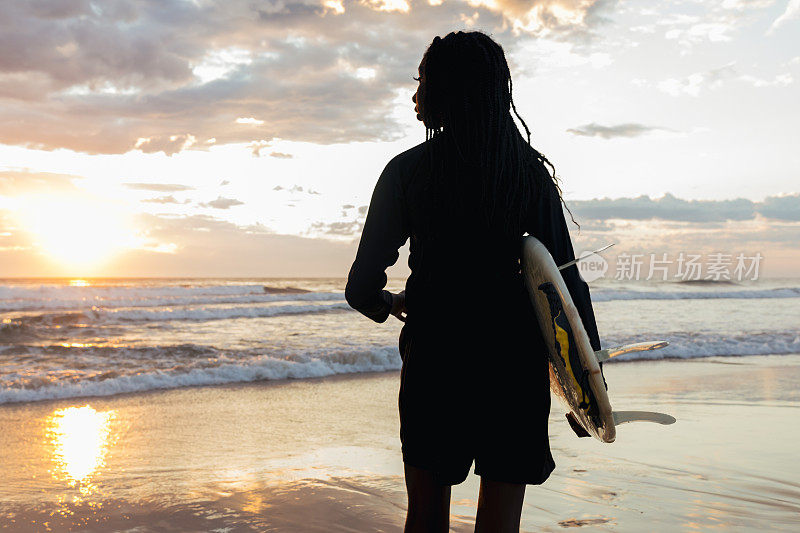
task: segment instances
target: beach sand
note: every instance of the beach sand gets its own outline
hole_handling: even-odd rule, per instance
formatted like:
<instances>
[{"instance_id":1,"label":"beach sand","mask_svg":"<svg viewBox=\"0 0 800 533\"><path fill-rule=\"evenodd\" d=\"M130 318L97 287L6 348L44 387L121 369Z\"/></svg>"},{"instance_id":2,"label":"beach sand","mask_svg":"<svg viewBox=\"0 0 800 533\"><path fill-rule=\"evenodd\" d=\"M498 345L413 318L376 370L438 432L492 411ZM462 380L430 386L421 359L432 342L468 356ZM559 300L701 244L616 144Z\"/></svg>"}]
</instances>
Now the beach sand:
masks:
<instances>
[{"instance_id":1,"label":"beach sand","mask_svg":"<svg viewBox=\"0 0 800 533\"><path fill-rule=\"evenodd\" d=\"M401 531L406 506L398 430L397 398L398 372L309 380L191 388L105 397L0 405L0 529L7 531ZM800 355L781 355L607 364L606 373L612 405L619 410L658 410L674 415L679 421L671 427L642 423L621 425L613 445L576 437L565 423L563 407L554 402L551 417L551 442L557 468L545 485L527 487L522 526L523 531L560 531L577 527L584 531L731 531L796 530L800 525L800 467L797 451L800 440ZM453 488L451 530L472 531L479 480L471 473L466 482Z\"/></svg>"}]
</instances>

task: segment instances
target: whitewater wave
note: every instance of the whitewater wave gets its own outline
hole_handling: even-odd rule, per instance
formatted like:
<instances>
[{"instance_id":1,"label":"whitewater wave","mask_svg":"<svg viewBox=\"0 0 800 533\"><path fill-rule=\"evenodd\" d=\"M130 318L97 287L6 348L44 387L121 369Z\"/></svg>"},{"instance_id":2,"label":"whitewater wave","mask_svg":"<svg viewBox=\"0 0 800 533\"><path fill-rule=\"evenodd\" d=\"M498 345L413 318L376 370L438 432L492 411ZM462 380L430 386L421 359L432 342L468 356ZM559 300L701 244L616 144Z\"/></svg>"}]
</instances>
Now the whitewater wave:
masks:
<instances>
[{"instance_id":1,"label":"whitewater wave","mask_svg":"<svg viewBox=\"0 0 800 533\"><path fill-rule=\"evenodd\" d=\"M305 288L290 286L284 287L259 284L229 284L207 285L158 285L154 286L116 285L82 287L59 285L0 285L0 313L54 310L82 310L96 307L105 309L139 307L191 306L197 307L226 304L251 304L281 302L305 302L342 300L344 295L342 291L311 291ZM790 298L800 298L800 287L791 286L764 288L742 287L736 284L699 283L676 283L659 286L634 287L629 284L618 288L606 286L592 286L592 296L595 301L635 300Z\"/></svg>"},{"instance_id":2,"label":"whitewater wave","mask_svg":"<svg viewBox=\"0 0 800 533\"><path fill-rule=\"evenodd\" d=\"M0 404L91 396L102 396L162 389L271 380L320 378L337 374L359 373L398 370L402 364L397 347L390 346L348 351L332 351L322 354L305 354L280 358L264 355L253 357L247 360L235 362L228 358L218 365L192 368L187 370L154 370L121 376L115 371L97 374L88 379L71 379L62 371L54 370L40 376L23 376L19 374L11 374L4 377L0 391Z\"/></svg>"},{"instance_id":3,"label":"whitewater wave","mask_svg":"<svg viewBox=\"0 0 800 533\"><path fill-rule=\"evenodd\" d=\"M25 328L95 324L109 325L136 322L155 322L188 320L205 321L241 318L262 318L285 315L325 313L352 309L346 302L326 302L307 305L272 305L268 306L198 307L123 308L119 309L92 308L87 310L62 313L28 314L7 319L0 326L0 341L7 342L6 334L20 335Z\"/></svg>"},{"instance_id":4,"label":"whitewater wave","mask_svg":"<svg viewBox=\"0 0 800 533\"><path fill-rule=\"evenodd\" d=\"M170 366L202 358L207 361L220 357L240 357L253 355L253 351L241 350L222 350L214 346L187 343L174 345L149 346L120 345L88 342L90 343L68 343L45 345L19 343L0 346L0 354L6 357L0 376L9 372L21 363L28 365L40 362L52 362L54 356L61 358L66 364L86 368L88 364L99 368L100 365L120 365L124 368L131 368L135 366L152 365L154 361L171 361Z\"/></svg>"},{"instance_id":5,"label":"whitewater wave","mask_svg":"<svg viewBox=\"0 0 800 533\"><path fill-rule=\"evenodd\" d=\"M338 302L308 305L295 305L216 307L181 308L139 309L95 309L84 313L92 319L106 323L111 322L189 320L218 320L238 318L258 318L292 314L322 313L343 310L351 310L350 306L345 302Z\"/></svg>"},{"instance_id":6,"label":"whitewater wave","mask_svg":"<svg viewBox=\"0 0 800 533\"><path fill-rule=\"evenodd\" d=\"M108 298L145 298L171 296L217 295L234 295L261 294L289 289L305 291L295 287L270 287L259 283L241 284L209 284L173 283L175 284L133 285L101 285L75 286L59 284L25 285L6 285L0 286L0 300L23 299L39 299L46 300L57 299Z\"/></svg>"},{"instance_id":7,"label":"whitewater wave","mask_svg":"<svg viewBox=\"0 0 800 533\"><path fill-rule=\"evenodd\" d=\"M325 292L313 292L301 290L277 290L261 292L249 292L238 294L212 294L204 293L185 295L176 295L162 294L145 296L140 294L113 295L103 294L85 295L65 294L58 298L22 298L0 299L0 313L63 309L67 310L97 307L111 308L118 307L154 307L191 305L240 304L269 303L287 301L291 302L296 301L305 302L343 300L343 293Z\"/></svg>"},{"instance_id":8,"label":"whitewater wave","mask_svg":"<svg viewBox=\"0 0 800 533\"><path fill-rule=\"evenodd\" d=\"M679 291L673 290L632 290L624 289L620 290L604 288L591 290L591 297L593 301L636 300L681 300L704 299L756 299L787 298L800 298L800 287L783 287L785 288L763 289L717 290L694 291L684 290Z\"/></svg>"},{"instance_id":9,"label":"whitewater wave","mask_svg":"<svg viewBox=\"0 0 800 533\"><path fill-rule=\"evenodd\" d=\"M396 345L372 347L330 348L298 353L285 351L265 353L263 349L224 350L211 346L182 344L178 345L126 347L106 346L81 347L58 345L47 346L19 345L4 347L0 352L4 361L3 372L0 376L0 404L84 396L101 396L161 389L267 380L318 378L338 374L398 370L402 365ZM661 350L628 354L610 360L607 364L615 364L627 361L679 358L687 359L715 356L739 356L800 354L800 332L768 332L722 337L710 334L692 334L679 332L628 338L603 337L602 346L607 347L643 340L667 340L672 344Z\"/></svg>"},{"instance_id":10,"label":"whitewater wave","mask_svg":"<svg viewBox=\"0 0 800 533\"><path fill-rule=\"evenodd\" d=\"M334 309L343 308L343 292L313 292L293 287L271 287L259 285L224 285L196 287L166 286L158 287L62 287L44 286L37 288L0 286L0 313L15 323L19 321L15 313L41 317L39 323L64 321L68 323L84 321L109 320L112 315L124 321L159 320L210 320L227 318L268 316L281 311L255 311L259 306L284 303L297 305L297 311L285 310L292 313L319 312L312 304L326 302L332 303ZM640 300L774 299L800 298L800 287L781 287L769 289L730 288L709 290L652 289L592 287L592 300L597 302ZM218 311L213 309L225 309L225 305L245 309L249 306L250 311ZM37 318L24 318L22 323L37 322Z\"/></svg>"},{"instance_id":11,"label":"whitewater wave","mask_svg":"<svg viewBox=\"0 0 800 533\"><path fill-rule=\"evenodd\" d=\"M655 360L669 358L698 358L716 356L786 355L791 354L800 354L800 332L771 332L753 333L725 336L718 334L676 332L672 333L646 334L634 339L628 338L602 337L601 341L604 349L634 342L654 340L665 340L671 343L665 348L647 352L639 352L621 355L609 360L609 363L640 360Z\"/></svg>"}]
</instances>

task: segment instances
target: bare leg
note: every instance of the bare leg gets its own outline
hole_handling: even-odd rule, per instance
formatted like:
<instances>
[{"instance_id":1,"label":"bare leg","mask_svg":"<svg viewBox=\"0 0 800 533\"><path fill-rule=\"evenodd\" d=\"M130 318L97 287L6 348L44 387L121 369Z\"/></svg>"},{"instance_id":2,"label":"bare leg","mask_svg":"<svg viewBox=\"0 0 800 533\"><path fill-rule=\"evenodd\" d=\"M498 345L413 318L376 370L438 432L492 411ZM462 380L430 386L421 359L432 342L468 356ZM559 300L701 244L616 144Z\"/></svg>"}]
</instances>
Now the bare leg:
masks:
<instances>
[{"instance_id":1,"label":"bare leg","mask_svg":"<svg viewBox=\"0 0 800 533\"><path fill-rule=\"evenodd\" d=\"M405 476L408 495L408 510L404 533L434 533L447 532L449 528L449 513L451 489L450 485L442 485L436 482L433 475L430 471L409 465L405 465Z\"/></svg>"},{"instance_id":2,"label":"bare leg","mask_svg":"<svg viewBox=\"0 0 800 533\"><path fill-rule=\"evenodd\" d=\"M519 533L521 514L526 485L493 481L481 478L480 492L476 520L475 533Z\"/></svg>"}]
</instances>

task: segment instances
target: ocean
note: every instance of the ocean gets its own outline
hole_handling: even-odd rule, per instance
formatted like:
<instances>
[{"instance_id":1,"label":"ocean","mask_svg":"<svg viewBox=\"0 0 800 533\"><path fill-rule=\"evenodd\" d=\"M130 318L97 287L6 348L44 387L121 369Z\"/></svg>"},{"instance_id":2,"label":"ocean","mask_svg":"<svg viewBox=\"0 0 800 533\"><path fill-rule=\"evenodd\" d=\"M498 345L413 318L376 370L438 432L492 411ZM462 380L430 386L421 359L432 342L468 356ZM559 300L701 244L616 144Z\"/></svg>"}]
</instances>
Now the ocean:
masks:
<instances>
[{"instance_id":1,"label":"ocean","mask_svg":"<svg viewBox=\"0 0 800 533\"><path fill-rule=\"evenodd\" d=\"M137 392L141 391L253 381L319 378L339 374L390 371L401 367L396 341L402 324L392 317L380 326L350 309L344 299L344 279L252 279L0 279L0 404ZM641 359L687 359L713 356L734 357L800 354L800 279L773 279L744 282L661 282L598 280L589 284L603 347L648 340L668 340L671 346L661 350L620 356L607 364L628 364ZM392 279L387 289L401 291L405 280Z\"/></svg>"}]
</instances>

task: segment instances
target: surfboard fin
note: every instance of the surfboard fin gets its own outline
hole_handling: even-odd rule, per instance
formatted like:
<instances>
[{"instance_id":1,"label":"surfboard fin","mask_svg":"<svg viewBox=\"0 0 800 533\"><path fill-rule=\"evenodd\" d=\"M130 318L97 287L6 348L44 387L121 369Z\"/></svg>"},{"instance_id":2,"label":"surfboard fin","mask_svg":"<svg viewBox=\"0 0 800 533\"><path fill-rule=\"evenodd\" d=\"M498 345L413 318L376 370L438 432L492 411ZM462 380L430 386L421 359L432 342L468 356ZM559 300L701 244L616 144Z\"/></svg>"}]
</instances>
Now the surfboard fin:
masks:
<instances>
[{"instance_id":1,"label":"surfboard fin","mask_svg":"<svg viewBox=\"0 0 800 533\"><path fill-rule=\"evenodd\" d=\"M670 415L662 413L643 411L614 411L612 414L615 425L638 421L644 421L656 423L664 425L669 425L675 423L676 419Z\"/></svg>"},{"instance_id":2,"label":"surfboard fin","mask_svg":"<svg viewBox=\"0 0 800 533\"><path fill-rule=\"evenodd\" d=\"M566 417L571 428L579 438L587 437L591 436L589 432L584 428L580 424L577 420L572 412L566 413Z\"/></svg>"},{"instance_id":3,"label":"surfboard fin","mask_svg":"<svg viewBox=\"0 0 800 533\"><path fill-rule=\"evenodd\" d=\"M669 341L649 341L624 345L612 348L595 351L595 355L599 363L619 355L636 352L649 351L662 348L669 345Z\"/></svg>"}]
</instances>

